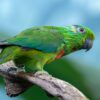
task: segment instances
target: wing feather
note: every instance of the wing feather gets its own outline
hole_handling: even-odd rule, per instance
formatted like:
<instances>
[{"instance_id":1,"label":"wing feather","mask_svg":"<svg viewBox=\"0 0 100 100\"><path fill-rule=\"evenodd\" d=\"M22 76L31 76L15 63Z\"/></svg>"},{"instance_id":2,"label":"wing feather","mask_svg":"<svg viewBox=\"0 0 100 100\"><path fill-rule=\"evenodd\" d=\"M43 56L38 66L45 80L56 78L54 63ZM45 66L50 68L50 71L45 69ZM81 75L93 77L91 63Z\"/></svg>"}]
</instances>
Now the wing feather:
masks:
<instances>
[{"instance_id":1,"label":"wing feather","mask_svg":"<svg viewBox=\"0 0 100 100\"><path fill-rule=\"evenodd\" d=\"M57 50L63 43L63 38L64 38L62 34L60 33L62 33L62 29L58 28L59 27L49 26L44 26L40 27L34 27L26 30L22 32L18 35L5 41L6 42L8 43L6 44L15 45L28 48L32 49L36 49L44 52L53 52L57 51Z\"/></svg>"}]
</instances>

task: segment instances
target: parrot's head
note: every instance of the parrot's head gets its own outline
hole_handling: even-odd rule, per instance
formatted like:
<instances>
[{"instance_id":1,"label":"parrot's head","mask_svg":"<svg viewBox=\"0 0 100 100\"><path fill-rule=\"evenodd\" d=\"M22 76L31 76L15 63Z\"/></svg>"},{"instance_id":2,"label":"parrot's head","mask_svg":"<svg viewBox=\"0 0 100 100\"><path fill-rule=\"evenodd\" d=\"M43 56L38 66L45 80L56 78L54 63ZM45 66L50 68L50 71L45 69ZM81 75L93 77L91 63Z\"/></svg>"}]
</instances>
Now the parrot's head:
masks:
<instances>
[{"instance_id":1,"label":"parrot's head","mask_svg":"<svg viewBox=\"0 0 100 100\"><path fill-rule=\"evenodd\" d=\"M91 49L93 45L93 40L94 42L95 37L94 33L88 28L80 25L71 25L73 26L69 26L65 27L67 28L67 35L64 37L66 37L65 42L68 42L66 43L70 45L68 45L69 47L70 49L71 47L71 52L74 51L80 50L81 49L85 49L87 51Z\"/></svg>"}]
</instances>

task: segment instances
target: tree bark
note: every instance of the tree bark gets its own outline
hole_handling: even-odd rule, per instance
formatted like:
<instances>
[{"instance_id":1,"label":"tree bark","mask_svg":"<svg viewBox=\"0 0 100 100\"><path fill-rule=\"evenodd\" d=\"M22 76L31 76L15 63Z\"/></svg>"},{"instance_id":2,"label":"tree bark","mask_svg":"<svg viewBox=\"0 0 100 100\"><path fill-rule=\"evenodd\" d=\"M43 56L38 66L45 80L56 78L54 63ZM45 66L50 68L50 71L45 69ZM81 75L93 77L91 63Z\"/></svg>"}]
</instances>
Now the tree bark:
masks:
<instances>
[{"instance_id":1,"label":"tree bark","mask_svg":"<svg viewBox=\"0 0 100 100\"><path fill-rule=\"evenodd\" d=\"M40 87L48 93L55 97L56 97L60 100L88 100L88 98L81 92L76 88L67 82L64 81L54 77L46 72L42 71L39 71L34 74L31 73L19 72L17 67L15 65L13 61L9 61L11 62L8 62L4 64L0 65L0 75L5 77L8 78L10 77L18 79L23 80L23 85L25 82L25 81L30 83L33 84L34 84ZM16 70L10 70L9 72L9 69L13 69L12 68ZM12 91L11 88L10 91Z\"/></svg>"}]
</instances>

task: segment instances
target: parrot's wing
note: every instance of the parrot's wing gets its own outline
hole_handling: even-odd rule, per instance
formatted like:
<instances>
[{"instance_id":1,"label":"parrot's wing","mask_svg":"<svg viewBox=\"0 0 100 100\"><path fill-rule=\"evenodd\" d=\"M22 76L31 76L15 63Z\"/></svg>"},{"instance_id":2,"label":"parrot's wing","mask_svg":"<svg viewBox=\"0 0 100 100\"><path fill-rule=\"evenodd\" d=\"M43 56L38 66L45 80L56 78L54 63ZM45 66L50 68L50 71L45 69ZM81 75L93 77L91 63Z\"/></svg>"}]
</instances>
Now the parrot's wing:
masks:
<instances>
[{"instance_id":1,"label":"parrot's wing","mask_svg":"<svg viewBox=\"0 0 100 100\"><path fill-rule=\"evenodd\" d=\"M63 43L64 38L60 31L57 29L55 28L57 27L44 26L42 27L36 27L28 29L24 31L18 35L5 41L8 45L16 45L21 47L25 47L31 49L35 49L45 52L53 52L57 51L57 50Z\"/></svg>"}]
</instances>

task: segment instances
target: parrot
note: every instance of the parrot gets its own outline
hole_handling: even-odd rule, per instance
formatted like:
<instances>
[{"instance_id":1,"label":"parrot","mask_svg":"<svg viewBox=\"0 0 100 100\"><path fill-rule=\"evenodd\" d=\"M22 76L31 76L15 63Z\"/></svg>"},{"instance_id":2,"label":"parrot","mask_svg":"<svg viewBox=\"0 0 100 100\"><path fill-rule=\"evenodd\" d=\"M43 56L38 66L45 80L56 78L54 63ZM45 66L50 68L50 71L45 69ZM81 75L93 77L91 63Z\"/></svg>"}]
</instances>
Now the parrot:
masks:
<instances>
[{"instance_id":1,"label":"parrot","mask_svg":"<svg viewBox=\"0 0 100 100\"><path fill-rule=\"evenodd\" d=\"M87 51L91 49L92 48L95 37L94 32L90 29L87 27L80 25L71 25L62 27L58 26L35 26L27 29L15 36L2 41L0 41L0 47L1 51L0 56L0 64L2 64L11 60L13 60L17 66L18 67L24 67L26 72L31 72L33 73L37 71L41 71L44 70L44 66L64 56L79 50L85 50Z\"/></svg>"}]
</instances>

